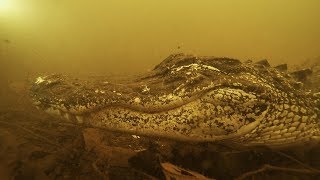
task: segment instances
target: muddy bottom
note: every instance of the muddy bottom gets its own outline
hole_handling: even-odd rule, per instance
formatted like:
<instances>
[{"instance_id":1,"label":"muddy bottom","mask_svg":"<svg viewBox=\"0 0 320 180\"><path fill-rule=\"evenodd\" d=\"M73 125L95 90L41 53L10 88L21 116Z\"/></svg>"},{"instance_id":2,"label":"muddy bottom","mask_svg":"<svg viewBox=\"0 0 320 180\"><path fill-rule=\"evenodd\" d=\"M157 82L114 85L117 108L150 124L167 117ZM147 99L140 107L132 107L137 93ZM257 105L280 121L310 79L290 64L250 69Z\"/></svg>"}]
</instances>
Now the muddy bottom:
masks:
<instances>
[{"instance_id":1,"label":"muddy bottom","mask_svg":"<svg viewBox=\"0 0 320 180\"><path fill-rule=\"evenodd\" d=\"M1 97L0 116L0 179L15 179L19 180L30 179L120 179L227 179L320 179L319 172L316 168L320 168L320 148L316 147L305 149L299 148L282 151L271 150L263 147L249 150L240 149L235 146L222 144L192 144L177 142L161 139L144 137L131 134L123 134L90 127L82 127L69 124L61 120L47 115L33 108L25 95L4 90Z\"/></svg>"}]
</instances>

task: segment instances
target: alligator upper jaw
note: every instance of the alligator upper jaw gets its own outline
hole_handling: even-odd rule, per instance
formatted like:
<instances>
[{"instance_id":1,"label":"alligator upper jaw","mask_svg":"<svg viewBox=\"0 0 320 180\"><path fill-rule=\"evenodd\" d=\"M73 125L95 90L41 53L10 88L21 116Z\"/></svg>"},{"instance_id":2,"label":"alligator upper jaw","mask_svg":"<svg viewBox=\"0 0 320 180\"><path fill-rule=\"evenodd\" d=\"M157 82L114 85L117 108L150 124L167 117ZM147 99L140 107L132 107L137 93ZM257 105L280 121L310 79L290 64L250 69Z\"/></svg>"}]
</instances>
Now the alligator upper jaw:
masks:
<instances>
[{"instance_id":1,"label":"alligator upper jaw","mask_svg":"<svg viewBox=\"0 0 320 180\"><path fill-rule=\"evenodd\" d=\"M199 87L197 87L198 84L188 86L187 84L179 83L174 86L168 85L169 86L158 90L157 87L161 87L162 79L157 79L158 82L140 81L140 83L126 85L122 83L115 84L100 78L91 82L61 75L39 76L32 85L30 93L35 105L52 114L68 114L78 116L98 111L102 109L115 106L119 106L141 112L154 113L165 111L176 108L193 101L199 98L209 91L216 89L228 87L238 89L242 89L249 93L262 94L266 92L267 90L247 80L241 79L236 79L224 77L220 79L214 80L207 82L199 83Z\"/></svg>"}]
</instances>

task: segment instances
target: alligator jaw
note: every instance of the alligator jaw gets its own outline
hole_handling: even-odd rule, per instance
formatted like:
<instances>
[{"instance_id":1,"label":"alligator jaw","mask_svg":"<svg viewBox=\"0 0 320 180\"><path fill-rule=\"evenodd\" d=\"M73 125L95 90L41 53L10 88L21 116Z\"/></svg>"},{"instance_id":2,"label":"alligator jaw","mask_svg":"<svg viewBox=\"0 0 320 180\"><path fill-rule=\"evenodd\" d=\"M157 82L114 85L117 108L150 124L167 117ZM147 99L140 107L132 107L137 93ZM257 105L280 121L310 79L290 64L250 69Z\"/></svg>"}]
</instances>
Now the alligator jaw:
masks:
<instances>
[{"instance_id":1,"label":"alligator jaw","mask_svg":"<svg viewBox=\"0 0 320 180\"><path fill-rule=\"evenodd\" d=\"M238 138L245 135L249 133L253 130L258 127L261 122L265 117L269 110L269 107L265 110L258 116L256 120L243 126L234 132L227 135L219 135L211 136L206 138L195 136L188 136L171 132L159 131L155 131L155 129L151 129L149 128L145 129L141 129L139 126L135 127L130 124L127 124L128 127L124 128L120 128L115 125L107 125L101 122L101 117L99 120L99 116L103 115L108 109L102 110L95 112L75 115L67 112L63 112L61 109L50 107L44 110L44 111L52 116L61 118L67 122L74 123L72 124L87 125L105 129L112 131L123 132L127 133L147 136L154 137L160 137L174 140L190 142L213 142ZM126 110L122 108L116 109L115 107L114 111L129 111L131 110ZM39 103L35 103L36 107L41 110ZM151 117L154 114L147 114ZM142 114L144 113L138 112L134 112Z\"/></svg>"}]
</instances>

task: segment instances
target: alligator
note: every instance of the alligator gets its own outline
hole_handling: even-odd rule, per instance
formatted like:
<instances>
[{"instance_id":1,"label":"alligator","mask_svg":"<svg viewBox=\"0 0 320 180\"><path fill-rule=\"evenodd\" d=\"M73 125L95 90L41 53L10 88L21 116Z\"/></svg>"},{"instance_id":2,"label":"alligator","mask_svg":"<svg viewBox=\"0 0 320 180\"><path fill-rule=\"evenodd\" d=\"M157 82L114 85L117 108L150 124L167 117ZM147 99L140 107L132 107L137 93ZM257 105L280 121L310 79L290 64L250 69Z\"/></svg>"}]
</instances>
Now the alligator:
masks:
<instances>
[{"instance_id":1,"label":"alligator","mask_svg":"<svg viewBox=\"0 0 320 180\"><path fill-rule=\"evenodd\" d=\"M36 107L52 115L57 116L71 123L145 136L149 136L161 138L167 138L178 141L214 143L215 142L234 142L247 147L262 146L267 146L271 148L286 148L298 145L305 145L318 143L320 139L319 112L319 94L304 86L304 82L297 81L297 74L286 72L286 65L271 67L267 60L256 62L249 61L243 62L237 59L179 54L172 54L150 71L130 79L113 82L103 76L81 79L59 74L40 76L31 84L30 95Z\"/></svg>"}]
</instances>

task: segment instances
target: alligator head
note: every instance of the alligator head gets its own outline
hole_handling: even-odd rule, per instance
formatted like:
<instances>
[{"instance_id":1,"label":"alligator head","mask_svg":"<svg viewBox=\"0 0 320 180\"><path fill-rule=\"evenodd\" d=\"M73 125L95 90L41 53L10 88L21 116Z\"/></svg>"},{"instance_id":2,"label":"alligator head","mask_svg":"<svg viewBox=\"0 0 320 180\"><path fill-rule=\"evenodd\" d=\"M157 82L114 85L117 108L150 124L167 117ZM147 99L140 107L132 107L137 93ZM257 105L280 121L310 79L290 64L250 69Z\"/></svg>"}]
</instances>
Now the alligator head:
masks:
<instances>
[{"instance_id":1,"label":"alligator head","mask_svg":"<svg viewBox=\"0 0 320 180\"><path fill-rule=\"evenodd\" d=\"M31 87L30 93L35 105L48 113L63 117L67 121L80 124L143 135L169 138L179 140L202 142L212 142L224 140L230 140L247 146L264 145L272 147L285 147L313 142L319 139L320 135L318 122L319 118L316 111L314 97L307 93L303 87L297 86L297 82L287 74L269 66L267 60L256 63L249 62L243 63L235 59L207 57L198 57L181 54L176 54L168 57L151 71L132 80L113 83L102 77L81 80L62 75L52 75L38 77Z\"/></svg>"}]
</instances>

